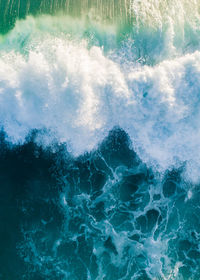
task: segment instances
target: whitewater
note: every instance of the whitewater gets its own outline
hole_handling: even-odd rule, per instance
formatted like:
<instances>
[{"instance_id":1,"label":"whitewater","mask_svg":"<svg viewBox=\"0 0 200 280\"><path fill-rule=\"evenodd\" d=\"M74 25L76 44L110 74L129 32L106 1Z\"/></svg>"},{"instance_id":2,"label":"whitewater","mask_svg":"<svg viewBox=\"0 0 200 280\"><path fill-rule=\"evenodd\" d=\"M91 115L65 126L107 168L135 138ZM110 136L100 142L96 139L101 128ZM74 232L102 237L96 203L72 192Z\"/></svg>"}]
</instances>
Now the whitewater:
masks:
<instances>
[{"instance_id":1,"label":"whitewater","mask_svg":"<svg viewBox=\"0 0 200 280\"><path fill-rule=\"evenodd\" d=\"M116 53L108 49L105 54L103 46L89 46L90 42L85 39L73 38L69 35L64 34L61 25L66 25L71 20L53 19L44 17L38 19L30 18L17 24L14 30L2 39L1 46L0 72L1 124L12 143L24 142L31 130L47 130L42 141L47 142L55 141L68 143L69 148L75 155L79 155L96 147L114 126L118 126L125 130L131 138L134 147L143 161L163 170L186 163L188 176L193 180L199 180L198 174L200 145L198 140L200 132L198 103L199 87L200 55L198 51L163 61L153 66L143 65L134 60L132 53L123 53L123 62L121 57L124 47ZM105 41L117 37L111 28L111 35L107 32ZM58 27L60 35L55 37L54 26ZM45 24L50 21L45 30Z\"/></svg>"},{"instance_id":2,"label":"whitewater","mask_svg":"<svg viewBox=\"0 0 200 280\"><path fill-rule=\"evenodd\" d=\"M2 203L0 224L3 253L2 258L3 267L0 271L0 279L47 279L92 280L195 279L200 279L200 224L199 213L200 153L200 6L199 0L159 1L121 1L38 1L37 5L30 1L0 1L0 125L1 129L0 148L0 176L2 180ZM14 272L8 265L10 258L15 265ZM10 239L4 243L6 234ZM14 220L13 211L17 212Z\"/></svg>"}]
</instances>

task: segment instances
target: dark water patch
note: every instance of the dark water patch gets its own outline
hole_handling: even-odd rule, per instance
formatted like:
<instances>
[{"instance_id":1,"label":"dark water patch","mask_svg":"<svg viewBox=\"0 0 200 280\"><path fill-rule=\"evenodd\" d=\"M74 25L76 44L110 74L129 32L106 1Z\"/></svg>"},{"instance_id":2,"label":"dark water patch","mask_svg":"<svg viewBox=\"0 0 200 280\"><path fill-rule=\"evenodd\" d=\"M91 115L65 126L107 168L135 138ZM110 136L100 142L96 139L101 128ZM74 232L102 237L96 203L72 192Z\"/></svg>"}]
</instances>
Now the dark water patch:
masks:
<instances>
[{"instance_id":1,"label":"dark water patch","mask_svg":"<svg viewBox=\"0 0 200 280\"><path fill-rule=\"evenodd\" d=\"M157 224L159 216L159 211L155 209L150 209L152 210L148 210L145 215L143 215L137 218L137 226L138 230L140 230L144 233L151 232L153 229Z\"/></svg>"},{"instance_id":2,"label":"dark water patch","mask_svg":"<svg viewBox=\"0 0 200 280\"><path fill-rule=\"evenodd\" d=\"M179 279L186 279L191 272L194 280L198 279L200 262L199 241L200 232L199 217L199 190L194 185L191 190L182 179L180 170L167 172L163 179L145 166L132 149L128 135L118 128L113 130L96 150L76 158L69 155L64 145L55 145L49 149L41 148L34 143L34 134L23 146L12 146L6 142L3 134L1 135L0 156L0 176L1 180L0 197L0 236L1 247L0 260L3 265L0 269L2 279L28 279L32 280L43 279L80 279L85 280L106 279L110 280L125 279L151 279L160 277L160 270L167 278L173 269L177 270ZM169 187L173 181L175 189ZM176 269L177 263L183 264Z\"/></svg>"},{"instance_id":3,"label":"dark water patch","mask_svg":"<svg viewBox=\"0 0 200 280\"><path fill-rule=\"evenodd\" d=\"M118 254L115 246L112 241L112 238L111 237L107 237L109 238L104 242L104 246L110 251L116 255Z\"/></svg>"},{"instance_id":4,"label":"dark water patch","mask_svg":"<svg viewBox=\"0 0 200 280\"><path fill-rule=\"evenodd\" d=\"M163 193L165 197L169 197L171 196L175 193L176 189L176 184L172 181L169 180L167 181L163 184Z\"/></svg>"},{"instance_id":5,"label":"dark water patch","mask_svg":"<svg viewBox=\"0 0 200 280\"><path fill-rule=\"evenodd\" d=\"M102 156L105 160L108 166L112 168L115 168L121 165L123 165L127 167L131 167L134 165L139 165L140 162L136 154L131 148L131 144L130 140L128 136L124 131L119 128L116 128L109 133L109 135L103 142L100 146L99 150Z\"/></svg>"},{"instance_id":6,"label":"dark water patch","mask_svg":"<svg viewBox=\"0 0 200 280\"><path fill-rule=\"evenodd\" d=\"M180 169L181 170L176 170L168 171L165 176L163 183L163 195L166 197L170 197L174 195L177 189L177 186L179 186L181 181L181 178L180 178L182 170Z\"/></svg>"},{"instance_id":7,"label":"dark water patch","mask_svg":"<svg viewBox=\"0 0 200 280\"><path fill-rule=\"evenodd\" d=\"M3 133L1 134L0 155L0 178L1 182L0 193L0 229L1 251L0 258L2 279L22 279L23 272L27 271L27 268L17 249L17 244L23 240L22 228L24 227L35 226L37 229L41 223L42 219L46 222L46 231L50 227L49 233L53 229L54 233L59 226L59 222L63 219L62 213L58 211L58 208L56 202L58 191L56 184L56 180L52 175L51 171L52 163L54 162L53 157L49 153L44 151L31 142L27 143L22 146L11 147L4 139Z\"/></svg>"}]
</instances>

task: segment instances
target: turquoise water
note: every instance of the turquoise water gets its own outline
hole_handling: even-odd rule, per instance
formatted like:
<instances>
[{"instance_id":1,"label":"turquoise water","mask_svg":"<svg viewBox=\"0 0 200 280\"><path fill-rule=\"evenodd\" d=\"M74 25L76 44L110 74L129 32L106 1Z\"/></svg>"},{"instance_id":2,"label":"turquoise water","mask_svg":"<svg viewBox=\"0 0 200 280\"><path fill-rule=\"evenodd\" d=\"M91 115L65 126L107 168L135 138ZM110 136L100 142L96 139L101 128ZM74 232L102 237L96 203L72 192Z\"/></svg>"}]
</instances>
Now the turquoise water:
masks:
<instances>
[{"instance_id":1,"label":"turquoise water","mask_svg":"<svg viewBox=\"0 0 200 280\"><path fill-rule=\"evenodd\" d=\"M142 1L131 0L105 1L101 0L89 1L0 1L0 175L1 179L0 200L0 280L42 280L46 279L59 280L132 280L159 279L200 280L200 221L199 204L200 160L199 127L200 112L199 108L200 72L200 5L198 1Z\"/></svg>"}]
</instances>

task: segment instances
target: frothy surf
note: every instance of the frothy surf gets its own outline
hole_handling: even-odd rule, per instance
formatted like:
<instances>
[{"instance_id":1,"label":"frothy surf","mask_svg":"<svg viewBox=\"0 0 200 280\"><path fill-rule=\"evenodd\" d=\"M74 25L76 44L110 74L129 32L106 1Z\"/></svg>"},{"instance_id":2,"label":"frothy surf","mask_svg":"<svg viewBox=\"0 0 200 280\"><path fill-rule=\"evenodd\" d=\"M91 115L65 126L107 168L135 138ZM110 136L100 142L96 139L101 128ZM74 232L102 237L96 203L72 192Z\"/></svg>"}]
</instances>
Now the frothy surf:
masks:
<instances>
[{"instance_id":1,"label":"frothy surf","mask_svg":"<svg viewBox=\"0 0 200 280\"><path fill-rule=\"evenodd\" d=\"M118 126L125 130L131 138L134 147L143 161L159 169L164 170L187 163L187 177L197 182L198 178L200 145L198 140L200 132L198 121L199 117L199 87L200 55L198 51L173 59L164 61L152 67L139 64L135 61L130 62L123 61L111 52L106 54L102 48L97 46L90 46L86 39L73 40L62 34L57 37L45 30L45 39L42 24L38 26L42 31L37 33L37 24L30 19L30 31L18 34L15 30L5 38L1 44L0 73L1 125L12 143L23 143L30 132L35 129L49 132L48 136L44 133L43 137L48 144L54 140L67 143L70 150L76 155L89 151L97 146L114 126Z\"/></svg>"}]
</instances>

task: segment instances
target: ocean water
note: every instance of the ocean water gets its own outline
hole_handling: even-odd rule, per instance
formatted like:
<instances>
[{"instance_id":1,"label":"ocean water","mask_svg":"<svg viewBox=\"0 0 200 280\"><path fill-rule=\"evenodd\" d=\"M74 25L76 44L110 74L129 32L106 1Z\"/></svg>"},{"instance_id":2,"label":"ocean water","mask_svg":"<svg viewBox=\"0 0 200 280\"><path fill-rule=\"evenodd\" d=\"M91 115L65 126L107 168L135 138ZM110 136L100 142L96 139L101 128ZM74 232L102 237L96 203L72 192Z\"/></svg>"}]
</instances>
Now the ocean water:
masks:
<instances>
[{"instance_id":1,"label":"ocean water","mask_svg":"<svg viewBox=\"0 0 200 280\"><path fill-rule=\"evenodd\" d=\"M0 234L0 280L200 280L200 83L200 2L196 0L67 0L0 0Z\"/></svg>"}]
</instances>

